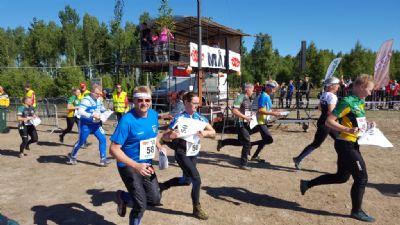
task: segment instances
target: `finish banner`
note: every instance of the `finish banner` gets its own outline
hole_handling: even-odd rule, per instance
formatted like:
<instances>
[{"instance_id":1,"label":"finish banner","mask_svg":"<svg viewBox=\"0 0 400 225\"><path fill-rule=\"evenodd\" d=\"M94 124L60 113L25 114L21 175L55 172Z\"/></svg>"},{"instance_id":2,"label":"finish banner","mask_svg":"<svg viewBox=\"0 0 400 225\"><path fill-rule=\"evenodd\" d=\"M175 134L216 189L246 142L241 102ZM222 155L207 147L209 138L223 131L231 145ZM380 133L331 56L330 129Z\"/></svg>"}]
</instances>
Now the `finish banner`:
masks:
<instances>
[{"instance_id":1,"label":"finish banner","mask_svg":"<svg viewBox=\"0 0 400 225\"><path fill-rule=\"evenodd\" d=\"M211 47L207 45L202 45L202 59L201 64L203 68L209 68L226 69L225 61L225 57L226 53L225 49ZM229 70L240 71L241 61L240 54L229 50ZM190 42L190 67L198 67L198 48L197 44Z\"/></svg>"}]
</instances>

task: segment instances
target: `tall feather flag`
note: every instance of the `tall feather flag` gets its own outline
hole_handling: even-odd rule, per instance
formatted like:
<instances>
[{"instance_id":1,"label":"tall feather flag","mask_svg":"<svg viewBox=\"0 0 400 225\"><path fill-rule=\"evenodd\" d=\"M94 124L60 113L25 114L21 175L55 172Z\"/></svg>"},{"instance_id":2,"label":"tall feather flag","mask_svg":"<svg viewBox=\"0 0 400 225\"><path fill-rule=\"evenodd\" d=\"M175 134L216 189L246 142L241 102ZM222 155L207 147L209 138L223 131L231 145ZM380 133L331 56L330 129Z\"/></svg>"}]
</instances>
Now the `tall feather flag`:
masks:
<instances>
[{"instance_id":1,"label":"tall feather flag","mask_svg":"<svg viewBox=\"0 0 400 225\"><path fill-rule=\"evenodd\" d=\"M325 80L329 78L332 77L342 58L337 58L333 59L328 68L326 73L324 81Z\"/></svg>"},{"instance_id":2,"label":"tall feather flag","mask_svg":"<svg viewBox=\"0 0 400 225\"><path fill-rule=\"evenodd\" d=\"M393 39L392 39L385 41L381 46L377 54L377 56L375 62L374 73L375 89L378 89L383 87L387 85L389 81L389 75L390 61L392 54Z\"/></svg>"}]
</instances>

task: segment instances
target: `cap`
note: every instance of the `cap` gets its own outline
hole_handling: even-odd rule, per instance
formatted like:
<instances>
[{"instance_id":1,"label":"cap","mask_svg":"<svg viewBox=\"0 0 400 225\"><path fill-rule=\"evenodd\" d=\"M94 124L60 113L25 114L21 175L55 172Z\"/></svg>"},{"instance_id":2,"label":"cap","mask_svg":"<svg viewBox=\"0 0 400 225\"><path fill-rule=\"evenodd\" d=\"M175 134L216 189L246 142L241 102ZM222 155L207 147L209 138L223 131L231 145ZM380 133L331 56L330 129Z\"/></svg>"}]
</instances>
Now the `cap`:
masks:
<instances>
[{"instance_id":1,"label":"cap","mask_svg":"<svg viewBox=\"0 0 400 225\"><path fill-rule=\"evenodd\" d=\"M267 87L274 88L277 86L276 82L268 82L268 84L267 82L265 86Z\"/></svg>"},{"instance_id":2,"label":"cap","mask_svg":"<svg viewBox=\"0 0 400 225\"><path fill-rule=\"evenodd\" d=\"M327 79L324 81L324 86L326 87L331 86L337 84L341 83L339 82L341 81L337 78L335 77L331 77Z\"/></svg>"}]
</instances>

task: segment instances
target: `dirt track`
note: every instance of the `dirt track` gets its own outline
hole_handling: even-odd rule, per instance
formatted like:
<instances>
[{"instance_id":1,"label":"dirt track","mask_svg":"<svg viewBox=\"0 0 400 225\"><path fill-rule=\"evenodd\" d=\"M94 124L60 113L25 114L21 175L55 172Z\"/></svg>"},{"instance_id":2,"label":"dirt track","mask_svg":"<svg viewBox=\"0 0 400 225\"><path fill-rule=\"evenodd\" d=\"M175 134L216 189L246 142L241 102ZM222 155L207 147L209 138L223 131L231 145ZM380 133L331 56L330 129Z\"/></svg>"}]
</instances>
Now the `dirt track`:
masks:
<instances>
[{"instance_id":1,"label":"dirt track","mask_svg":"<svg viewBox=\"0 0 400 225\"><path fill-rule=\"evenodd\" d=\"M142 224L261 224L364 224L348 217L351 208L350 191L352 181L339 185L322 186L311 189L302 197L299 191L299 180L312 178L326 172L336 172L336 156L333 146L333 142L330 138L317 150L302 162L302 171L295 170L291 159L301 151L313 138L315 127L311 126L310 131L305 134L297 124L278 128L272 126L271 131L275 142L263 150L261 157L267 160L268 164L251 163L251 172L237 169L241 147L224 147L221 152L216 152L216 140L203 140L198 166L202 177L201 203L211 218L207 221L199 221L191 216L190 187L181 187L170 189L163 194L163 206L149 209L142 220ZM93 143L88 149L82 149L79 154L79 163L75 166L65 165L66 157L77 138L77 134L70 134L66 136L64 144L58 143L58 134L50 134L45 126L39 126L39 143L32 145L27 157L21 159L17 158L20 139L16 129L12 129L10 134L0 134L0 162L1 166L0 199L0 212L5 215L18 221L21 225L40 224L128 224L128 216L122 218L117 215L114 200L115 191L124 187L114 164L106 168L98 167L99 155L95 138L91 136L89 141ZM400 220L400 213L398 209L400 201L400 170L398 145L400 147L399 132L399 112L368 112L368 118L377 120L378 126L396 147L389 149L362 146L361 150L367 165L369 176L369 182L364 199L363 208L377 219L376 224L398 224ZM163 181L182 174L176 164L172 163L168 170L157 171L159 180ZM106 124L107 133L111 134L114 128ZM169 150L170 162L174 153ZM224 137L237 137L233 133ZM65 119L60 122L65 127ZM261 137L256 134L253 139Z\"/></svg>"}]
</instances>

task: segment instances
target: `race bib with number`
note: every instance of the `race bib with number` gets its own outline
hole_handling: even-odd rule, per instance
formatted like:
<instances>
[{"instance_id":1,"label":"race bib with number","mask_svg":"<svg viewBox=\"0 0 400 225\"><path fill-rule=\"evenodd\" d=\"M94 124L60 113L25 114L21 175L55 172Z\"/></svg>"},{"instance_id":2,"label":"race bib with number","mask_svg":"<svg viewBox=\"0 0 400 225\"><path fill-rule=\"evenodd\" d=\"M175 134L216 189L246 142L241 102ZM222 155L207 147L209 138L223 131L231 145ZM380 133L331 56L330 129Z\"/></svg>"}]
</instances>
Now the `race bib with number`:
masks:
<instances>
[{"instance_id":1,"label":"race bib with number","mask_svg":"<svg viewBox=\"0 0 400 225\"><path fill-rule=\"evenodd\" d=\"M148 139L140 141L140 154L139 159L141 160L152 159L155 157L156 143L156 138L152 138Z\"/></svg>"},{"instance_id":2,"label":"race bib with number","mask_svg":"<svg viewBox=\"0 0 400 225\"><path fill-rule=\"evenodd\" d=\"M194 156L198 155L199 151L200 151L201 145L199 144L187 142L186 147L186 156Z\"/></svg>"},{"instance_id":3,"label":"race bib with number","mask_svg":"<svg viewBox=\"0 0 400 225\"><path fill-rule=\"evenodd\" d=\"M366 117L358 117L360 118L356 118L358 127L360 129L360 133L359 131L358 136L362 136L364 133L368 128Z\"/></svg>"},{"instance_id":4,"label":"race bib with number","mask_svg":"<svg viewBox=\"0 0 400 225\"><path fill-rule=\"evenodd\" d=\"M250 117L252 116L252 111L250 111L246 110L245 112L245 116Z\"/></svg>"}]
</instances>

